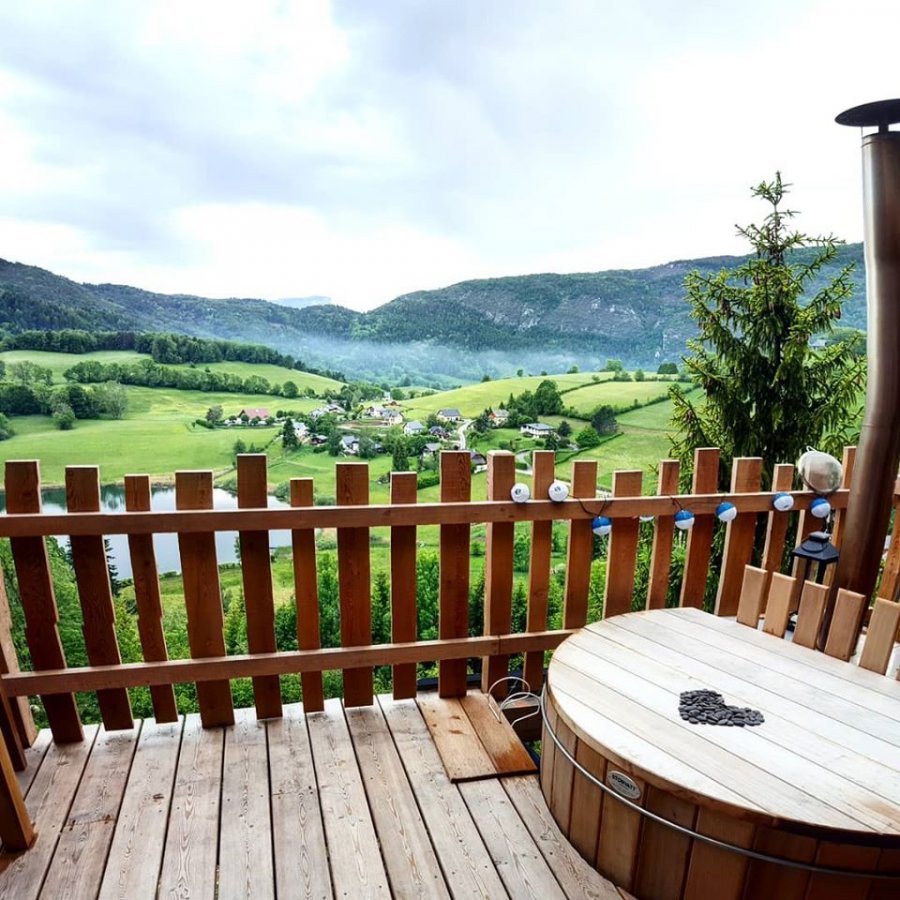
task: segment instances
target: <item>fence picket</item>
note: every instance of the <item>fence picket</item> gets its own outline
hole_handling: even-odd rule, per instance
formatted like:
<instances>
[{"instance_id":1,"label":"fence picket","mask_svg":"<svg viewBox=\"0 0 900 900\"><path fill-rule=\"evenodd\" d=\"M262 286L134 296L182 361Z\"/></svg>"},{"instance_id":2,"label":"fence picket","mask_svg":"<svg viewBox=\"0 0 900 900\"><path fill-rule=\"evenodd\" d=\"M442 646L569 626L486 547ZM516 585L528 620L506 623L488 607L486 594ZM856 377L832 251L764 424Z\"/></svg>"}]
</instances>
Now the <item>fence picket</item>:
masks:
<instances>
[{"instance_id":1,"label":"fence picket","mask_svg":"<svg viewBox=\"0 0 900 900\"><path fill-rule=\"evenodd\" d=\"M563 622L564 628L580 628L586 623L593 543L592 520L588 518L570 520L567 554L567 565ZM573 463L571 497L596 500L597 464L596 460L578 460Z\"/></svg>"},{"instance_id":2,"label":"fence picket","mask_svg":"<svg viewBox=\"0 0 900 900\"><path fill-rule=\"evenodd\" d=\"M674 516L657 516L654 525L654 531L646 609L664 608L668 593L674 530ZM678 492L680 471L680 463L676 460L667 459L660 461L657 492L660 496L674 495Z\"/></svg>"},{"instance_id":3,"label":"fence picket","mask_svg":"<svg viewBox=\"0 0 900 900\"><path fill-rule=\"evenodd\" d=\"M630 612L632 607L640 523L639 518L616 519L609 537L609 541L603 614L603 618ZM612 497L626 497L640 496L642 492L642 470L627 470L614 472Z\"/></svg>"},{"instance_id":4,"label":"fence picket","mask_svg":"<svg viewBox=\"0 0 900 900\"><path fill-rule=\"evenodd\" d=\"M685 564L680 601L681 607L695 607L702 608L706 590L714 529L716 520L714 515L698 515L688 535L685 556ZM715 493L718 489L718 480L720 453L718 448L698 448L695 452L692 485L692 494L706 494Z\"/></svg>"},{"instance_id":5,"label":"fence picket","mask_svg":"<svg viewBox=\"0 0 900 900\"><path fill-rule=\"evenodd\" d=\"M417 582L416 559L416 526L396 526L391 529L391 582L392 642L414 642L417 638ZM393 698L398 700L415 698L417 691L417 668L415 663L394 664L392 672ZM417 503L417 475L413 472L392 472L390 486L390 499L392 504Z\"/></svg>"}]
</instances>

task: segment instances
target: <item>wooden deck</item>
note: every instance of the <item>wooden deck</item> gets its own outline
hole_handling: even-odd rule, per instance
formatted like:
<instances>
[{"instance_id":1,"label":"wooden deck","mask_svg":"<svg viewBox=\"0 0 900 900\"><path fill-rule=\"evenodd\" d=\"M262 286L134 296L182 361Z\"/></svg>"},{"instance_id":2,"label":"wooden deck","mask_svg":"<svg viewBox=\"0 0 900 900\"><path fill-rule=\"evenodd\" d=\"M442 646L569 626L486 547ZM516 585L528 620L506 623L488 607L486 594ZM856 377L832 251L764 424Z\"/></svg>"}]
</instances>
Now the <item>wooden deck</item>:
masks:
<instances>
[{"instance_id":1,"label":"wooden deck","mask_svg":"<svg viewBox=\"0 0 900 900\"><path fill-rule=\"evenodd\" d=\"M153 898L244 900L248 898L375 898L379 897L586 898L621 900L622 895L583 861L559 832L547 808L535 774L453 784L447 776L417 702L381 696L373 706L345 710L339 700L327 701L325 712L304 715L301 705L285 706L283 718L259 722L252 710L239 710L234 727L202 729L198 715L188 715L172 725L145 720L130 731L111 732L89 725L83 743L55 745L45 729L28 753L29 765L19 776L39 837L27 853L0 853L0 898L92 898L134 900Z\"/></svg>"}]
</instances>

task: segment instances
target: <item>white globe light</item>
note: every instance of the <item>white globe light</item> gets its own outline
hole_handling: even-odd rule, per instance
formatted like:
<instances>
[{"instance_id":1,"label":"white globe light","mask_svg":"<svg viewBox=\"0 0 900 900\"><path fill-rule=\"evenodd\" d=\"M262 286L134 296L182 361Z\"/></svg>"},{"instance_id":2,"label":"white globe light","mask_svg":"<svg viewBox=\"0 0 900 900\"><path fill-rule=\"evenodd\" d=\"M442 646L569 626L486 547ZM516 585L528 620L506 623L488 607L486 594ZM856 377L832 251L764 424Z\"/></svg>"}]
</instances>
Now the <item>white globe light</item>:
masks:
<instances>
[{"instance_id":1,"label":"white globe light","mask_svg":"<svg viewBox=\"0 0 900 900\"><path fill-rule=\"evenodd\" d=\"M786 512L794 508L794 498L790 493L784 492L779 492L774 495L772 503L775 509L782 512Z\"/></svg>"},{"instance_id":2,"label":"white globe light","mask_svg":"<svg viewBox=\"0 0 900 900\"><path fill-rule=\"evenodd\" d=\"M817 497L811 501L809 508L810 514L817 518L827 518L831 511L831 506L828 500L821 497Z\"/></svg>"},{"instance_id":3,"label":"white globe light","mask_svg":"<svg viewBox=\"0 0 900 900\"><path fill-rule=\"evenodd\" d=\"M732 522L736 517L738 512L736 507L734 504L727 501L723 501L716 508L715 514L719 521L726 522Z\"/></svg>"},{"instance_id":4,"label":"white globe light","mask_svg":"<svg viewBox=\"0 0 900 900\"><path fill-rule=\"evenodd\" d=\"M519 482L519 483L514 484L510 492L511 500L516 503L526 503L530 498L530 490L527 484Z\"/></svg>"},{"instance_id":5,"label":"white globe light","mask_svg":"<svg viewBox=\"0 0 900 900\"><path fill-rule=\"evenodd\" d=\"M551 483L549 487L548 492L549 499L554 502L560 502L566 500L569 494L568 486L563 482L556 480Z\"/></svg>"},{"instance_id":6,"label":"white globe light","mask_svg":"<svg viewBox=\"0 0 900 900\"><path fill-rule=\"evenodd\" d=\"M693 513L686 509L682 509L677 512L674 517L675 526L680 530L688 530L694 525L694 517Z\"/></svg>"},{"instance_id":7,"label":"white globe light","mask_svg":"<svg viewBox=\"0 0 900 900\"><path fill-rule=\"evenodd\" d=\"M592 523L592 530L594 534L601 537L607 535L611 532L612 524L611 520L607 517L603 516L597 516Z\"/></svg>"},{"instance_id":8,"label":"white globe light","mask_svg":"<svg viewBox=\"0 0 900 900\"><path fill-rule=\"evenodd\" d=\"M643 515L639 517L640 523L648 523L654 521L655 516L651 515Z\"/></svg>"}]
</instances>

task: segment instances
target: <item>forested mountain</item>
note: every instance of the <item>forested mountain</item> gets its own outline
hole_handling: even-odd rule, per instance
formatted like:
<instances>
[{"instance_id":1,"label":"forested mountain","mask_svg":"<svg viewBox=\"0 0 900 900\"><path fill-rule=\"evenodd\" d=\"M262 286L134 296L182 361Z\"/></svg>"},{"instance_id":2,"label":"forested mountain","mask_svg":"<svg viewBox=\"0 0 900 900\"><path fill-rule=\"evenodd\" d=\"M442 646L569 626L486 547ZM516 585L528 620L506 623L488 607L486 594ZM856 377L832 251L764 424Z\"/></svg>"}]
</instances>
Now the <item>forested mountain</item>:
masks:
<instances>
[{"instance_id":1,"label":"forested mountain","mask_svg":"<svg viewBox=\"0 0 900 900\"><path fill-rule=\"evenodd\" d=\"M256 299L211 299L188 295L164 295L118 284L80 284L38 268L0 260L0 329L14 332L32 328L170 332L264 344L317 365L346 372L349 376L420 380L458 379L507 374L516 369L559 371L573 364L594 367L607 356L621 357L627 364L648 366L660 360L677 360L694 329L682 285L689 271L713 272L740 264L741 257L713 257L673 262L645 269L572 274L541 274L468 281L437 290L410 293L362 314L330 303L296 308ZM836 274L843 265L855 263L854 292L845 309L844 325L865 328L864 274L861 243L843 246L836 260L820 274L822 282Z\"/></svg>"}]
</instances>

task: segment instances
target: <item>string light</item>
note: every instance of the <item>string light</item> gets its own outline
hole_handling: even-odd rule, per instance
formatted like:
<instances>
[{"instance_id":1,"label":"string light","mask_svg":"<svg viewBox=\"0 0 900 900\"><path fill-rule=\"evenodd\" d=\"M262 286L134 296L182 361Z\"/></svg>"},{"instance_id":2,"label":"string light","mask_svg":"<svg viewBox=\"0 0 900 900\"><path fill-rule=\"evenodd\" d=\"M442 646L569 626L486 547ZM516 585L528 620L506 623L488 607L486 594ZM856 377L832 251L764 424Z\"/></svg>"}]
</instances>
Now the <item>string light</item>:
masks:
<instances>
[{"instance_id":1,"label":"string light","mask_svg":"<svg viewBox=\"0 0 900 900\"><path fill-rule=\"evenodd\" d=\"M810 502L809 511L812 516L823 519L829 517L831 510L831 505L828 500L823 497L816 497Z\"/></svg>"},{"instance_id":2,"label":"string light","mask_svg":"<svg viewBox=\"0 0 900 900\"><path fill-rule=\"evenodd\" d=\"M555 479L550 485L548 491L549 499L554 502L561 502L567 499L569 492L568 486L563 482Z\"/></svg>"},{"instance_id":3,"label":"string light","mask_svg":"<svg viewBox=\"0 0 900 900\"><path fill-rule=\"evenodd\" d=\"M715 514L719 521L727 523L733 521L736 517L738 512L736 506L732 503L727 501L723 501L716 507Z\"/></svg>"},{"instance_id":4,"label":"string light","mask_svg":"<svg viewBox=\"0 0 900 900\"><path fill-rule=\"evenodd\" d=\"M606 536L611 532L612 524L611 519L605 516L598 516L593 519L592 526L592 530L594 534L600 537Z\"/></svg>"},{"instance_id":5,"label":"string light","mask_svg":"<svg viewBox=\"0 0 900 900\"><path fill-rule=\"evenodd\" d=\"M530 490L527 484L519 482L513 485L510 494L512 501L516 503L526 503L530 498Z\"/></svg>"},{"instance_id":6,"label":"string light","mask_svg":"<svg viewBox=\"0 0 900 900\"><path fill-rule=\"evenodd\" d=\"M674 520L675 526L680 530L685 531L690 529L694 523L694 514L689 510L683 508L675 513Z\"/></svg>"},{"instance_id":7,"label":"string light","mask_svg":"<svg viewBox=\"0 0 900 900\"><path fill-rule=\"evenodd\" d=\"M779 492L774 495L772 502L774 508L779 511L784 512L790 511L794 506L794 498L790 493L784 492Z\"/></svg>"}]
</instances>

